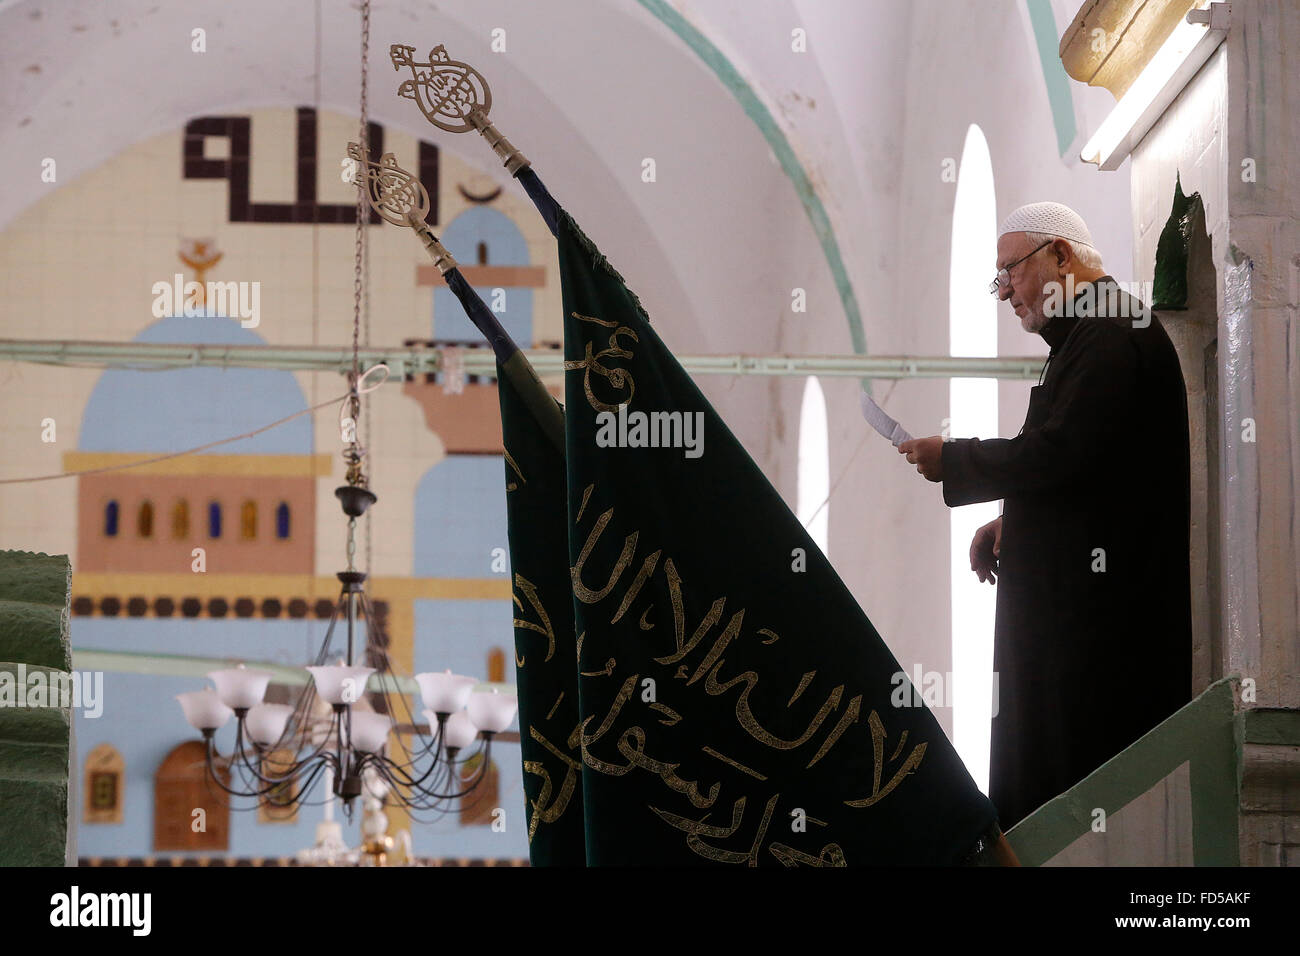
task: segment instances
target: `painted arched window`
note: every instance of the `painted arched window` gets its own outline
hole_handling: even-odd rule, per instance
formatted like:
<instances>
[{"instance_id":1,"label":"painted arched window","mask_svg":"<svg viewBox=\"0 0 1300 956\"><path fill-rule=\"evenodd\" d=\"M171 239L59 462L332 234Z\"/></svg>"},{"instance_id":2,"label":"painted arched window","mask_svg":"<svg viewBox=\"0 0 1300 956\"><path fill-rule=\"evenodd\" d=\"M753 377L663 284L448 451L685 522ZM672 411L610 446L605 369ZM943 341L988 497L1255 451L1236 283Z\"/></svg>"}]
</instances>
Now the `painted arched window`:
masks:
<instances>
[{"instance_id":1,"label":"painted arched window","mask_svg":"<svg viewBox=\"0 0 1300 956\"><path fill-rule=\"evenodd\" d=\"M485 772L474 789L461 798L460 819L460 826L477 826L490 825L495 821L494 812L500 805L500 788L499 771L495 761L489 761ZM484 756L481 752L467 759L460 769L463 784L467 785L478 777Z\"/></svg>"},{"instance_id":2,"label":"painted arched window","mask_svg":"<svg viewBox=\"0 0 1300 956\"><path fill-rule=\"evenodd\" d=\"M87 824L110 823L121 823L123 819L124 765L122 756L111 744L103 743L91 750L85 759L83 783L84 797L83 820Z\"/></svg>"},{"instance_id":3,"label":"painted arched window","mask_svg":"<svg viewBox=\"0 0 1300 956\"><path fill-rule=\"evenodd\" d=\"M477 245L476 249L477 265L488 265L488 247L486 242L479 241Z\"/></svg>"},{"instance_id":4,"label":"painted arched window","mask_svg":"<svg viewBox=\"0 0 1300 956\"><path fill-rule=\"evenodd\" d=\"M172 537L178 539L186 539L189 535L189 517L188 502L182 498L176 502L172 510Z\"/></svg>"},{"instance_id":5,"label":"painted arched window","mask_svg":"<svg viewBox=\"0 0 1300 956\"><path fill-rule=\"evenodd\" d=\"M245 500L241 506L240 516L241 538L251 540L256 538L257 530L257 506L255 501Z\"/></svg>"},{"instance_id":6,"label":"painted arched window","mask_svg":"<svg viewBox=\"0 0 1300 956\"><path fill-rule=\"evenodd\" d=\"M987 792L992 691L993 636L996 592L970 570L969 547L976 530L999 515L998 503L994 500L950 510L953 741L977 785ZM950 355L992 357L998 354L997 301L988 291L989 278L996 269L996 202L990 153L983 132L973 123L966 132L954 201L950 269ZM950 380L950 409L947 435L954 437L998 437L998 384L996 379L954 378Z\"/></svg>"},{"instance_id":7,"label":"painted arched window","mask_svg":"<svg viewBox=\"0 0 1300 956\"><path fill-rule=\"evenodd\" d=\"M276 510L276 534L279 539L288 539L290 535L290 510L287 502L280 502Z\"/></svg>"},{"instance_id":8,"label":"painted arched window","mask_svg":"<svg viewBox=\"0 0 1300 956\"><path fill-rule=\"evenodd\" d=\"M154 778L154 851L205 851L226 852L229 846L230 803L218 786L207 778L205 743L199 740L188 740L172 749L159 766ZM229 786L229 771L217 765L217 771L223 783ZM201 828L193 825L200 819L204 822Z\"/></svg>"},{"instance_id":9,"label":"painted arched window","mask_svg":"<svg viewBox=\"0 0 1300 956\"><path fill-rule=\"evenodd\" d=\"M488 674L487 681L493 683L503 683L505 679L505 651L500 647L494 647L489 650L487 657L487 670Z\"/></svg>"},{"instance_id":10,"label":"painted arched window","mask_svg":"<svg viewBox=\"0 0 1300 956\"><path fill-rule=\"evenodd\" d=\"M110 500L105 507L105 512L104 535L110 537L114 537L118 534L119 512L119 503L115 500Z\"/></svg>"},{"instance_id":11,"label":"painted arched window","mask_svg":"<svg viewBox=\"0 0 1300 956\"><path fill-rule=\"evenodd\" d=\"M801 405L797 475L797 516L824 555L828 552L829 504L829 453L827 416L825 398L818 380L810 376L806 381Z\"/></svg>"},{"instance_id":12,"label":"painted arched window","mask_svg":"<svg viewBox=\"0 0 1300 956\"><path fill-rule=\"evenodd\" d=\"M152 503L147 500L141 504L138 512L137 525L137 531L139 536L143 538L151 538L153 534L154 510Z\"/></svg>"},{"instance_id":13,"label":"painted arched window","mask_svg":"<svg viewBox=\"0 0 1300 956\"><path fill-rule=\"evenodd\" d=\"M259 798L258 815L258 823L296 823L298 804L294 802L298 791L297 781L291 779L275 785ZM278 749L262 755L262 775L268 778L284 777L292 767L296 756L294 752L286 749Z\"/></svg>"},{"instance_id":14,"label":"painted arched window","mask_svg":"<svg viewBox=\"0 0 1300 956\"><path fill-rule=\"evenodd\" d=\"M220 538L222 531L222 513L220 504L214 501L209 503L208 510L208 533L210 538Z\"/></svg>"}]
</instances>

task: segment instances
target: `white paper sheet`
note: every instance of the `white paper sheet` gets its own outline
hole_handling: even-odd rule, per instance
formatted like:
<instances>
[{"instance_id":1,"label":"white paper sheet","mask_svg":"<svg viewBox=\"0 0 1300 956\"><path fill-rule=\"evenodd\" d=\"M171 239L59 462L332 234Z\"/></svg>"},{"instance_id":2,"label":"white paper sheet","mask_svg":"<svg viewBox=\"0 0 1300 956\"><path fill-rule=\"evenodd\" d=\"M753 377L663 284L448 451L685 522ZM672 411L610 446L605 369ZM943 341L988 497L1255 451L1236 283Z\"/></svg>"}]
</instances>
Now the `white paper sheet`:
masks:
<instances>
[{"instance_id":1,"label":"white paper sheet","mask_svg":"<svg viewBox=\"0 0 1300 956\"><path fill-rule=\"evenodd\" d=\"M878 432L896 446L905 441L911 440L912 436L901 427L898 422L893 419L864 391L860 393L860 402L864 418Z\"/></svg>"}]
</instances>

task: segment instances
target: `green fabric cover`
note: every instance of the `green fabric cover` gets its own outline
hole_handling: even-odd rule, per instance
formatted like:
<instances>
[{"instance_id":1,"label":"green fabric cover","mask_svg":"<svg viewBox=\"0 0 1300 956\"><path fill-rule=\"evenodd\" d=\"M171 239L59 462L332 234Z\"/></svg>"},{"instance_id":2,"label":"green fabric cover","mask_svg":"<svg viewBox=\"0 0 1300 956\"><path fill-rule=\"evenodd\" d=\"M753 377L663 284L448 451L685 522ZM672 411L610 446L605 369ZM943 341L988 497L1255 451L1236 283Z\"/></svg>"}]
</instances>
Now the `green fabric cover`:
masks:
<instances>
[{"instance_id":1,"label":"green fabric cover","mask_svg":"<svg viewBox=\"0 0 1300 956\"><path fill-rule=\"evenodd\" d=\"M1189 249L1193 230L1198 219L1203 216L1203 206L1199 192L1186 196L1181 189L1180 177L1176 177L1175 191L1170 214L1158 240L1152 295L1154 309L1160 312L1187 308Z\"/></svg>"},{"instance_id":2,"label":"green fabric cover","mask_svg":"<svg viewBox=\"0 0 1300 956\"><path fill-rule=\"evenodd\" d=\"M18 707L14 696L8 706L0 706L0 866L64 866L68 835L69 765L71 726L69 707ZM44 671L48 685L72 671L68 624L71 570L68 556L0 551L0 671L17 677Z\"/></svg>"}]
</instances>

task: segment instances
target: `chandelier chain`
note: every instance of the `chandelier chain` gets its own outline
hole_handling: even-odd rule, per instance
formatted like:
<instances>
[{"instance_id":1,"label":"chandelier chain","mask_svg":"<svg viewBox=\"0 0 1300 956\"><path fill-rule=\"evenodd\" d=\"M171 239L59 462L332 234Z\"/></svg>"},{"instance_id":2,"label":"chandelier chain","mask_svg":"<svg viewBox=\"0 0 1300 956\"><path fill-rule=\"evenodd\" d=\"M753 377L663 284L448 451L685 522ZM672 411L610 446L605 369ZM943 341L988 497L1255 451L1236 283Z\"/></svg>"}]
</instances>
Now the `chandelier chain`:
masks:
<instances>
[{"instance_id":1,"label":"chandelier chain","mask_svg":"<svg viewBox=\"0 0 1300 956\"><path fill-rule=\"evenodd\" d=\"M370 25L370 0L363 0L362 9L361 65L360 78L360 124L363 137L361 141L364 156L369 157L368 128L368 56ZM360 231L361 239L361 259L362 291L361 314L364 325L364 341L368 349L370 344L370 291L368 279L369 269L369 232L363 225ZM372 516L368 510L365 517L365 570L368 577L372 571L371 563L372 543L371 535ZM364 431L365 449L371 449L371 426L370 417L371 397L366 397L365 402ZM358 190L358 202L362 202L363 194ZM372 622L367 621L368 632ZM368 209L365 214L368 221Z\"/></svg>"},{"instance_id":2,"label":"chandelier chain","mask_svg":"<svg viewBox=\"0 0 1300 956\"><path fill-rule=\"evenodd\" d=\"M352 328L352 366L349 376L349 414L352 425L351 441L344 454L347 483L359 487L366 487L366 477L361 469L366 450L361 444L361 403L359 384L361 377L359 353L362 313L363 289L365 282L365 250L366 228L369 218L364 190L359 188L356 206L356 229L354 247L354 308ZM370 23L370 0L363 0L361 8L362 17L360 79L360 146L363 158L369 158L367 89L368 83L368 58Z\"/></svg>"},{"instance_id":3,"label":"chandelier chain","mask_svg":"<svg viewBox=\"0 0 1300 956\"><path fill-rule=\"evenodd\" d=\"M353 371L354 379L359 377L359 340L361 323L365 230L369 217L366 196L363 189L358 189L357 198L354 273ZM360 118L358 139L363 157L369 158L368 123L368 57L370 22L370 0L363 0L361 7L362 22L361 39L360 94L359 112Z\"/></svg>"}]
</instances>

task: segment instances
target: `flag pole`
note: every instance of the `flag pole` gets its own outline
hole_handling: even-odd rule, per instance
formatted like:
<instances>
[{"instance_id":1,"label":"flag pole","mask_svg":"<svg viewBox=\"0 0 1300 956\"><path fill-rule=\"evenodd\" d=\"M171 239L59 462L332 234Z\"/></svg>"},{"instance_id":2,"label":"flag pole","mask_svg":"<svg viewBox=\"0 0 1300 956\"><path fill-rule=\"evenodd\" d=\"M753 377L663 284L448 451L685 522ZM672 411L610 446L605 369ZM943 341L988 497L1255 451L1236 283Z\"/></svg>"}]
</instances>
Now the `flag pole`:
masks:
<instances>
[{"instance_id":1,"label":"flag pole","mask_svg":"<svg viewBox=\"0 0 1300 956\"><path fill-rule=\"evenodd\" d=\"M526 356L459 270L457 262L425 222L430 206L427 190L417 178L399 166L391 153L384 154L378 163L371 162L358 143L348 143L348 154L353 164L353 180L364 193L371 208L388 223L412 228L439 272L470 318L492 347L501 371L520 394L553 444L563 452L564 446L563 414L559 405L545 388Z\"/></svg>"}]
</instances>

